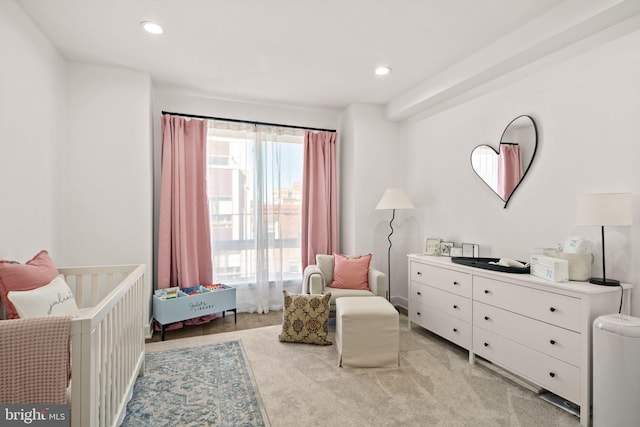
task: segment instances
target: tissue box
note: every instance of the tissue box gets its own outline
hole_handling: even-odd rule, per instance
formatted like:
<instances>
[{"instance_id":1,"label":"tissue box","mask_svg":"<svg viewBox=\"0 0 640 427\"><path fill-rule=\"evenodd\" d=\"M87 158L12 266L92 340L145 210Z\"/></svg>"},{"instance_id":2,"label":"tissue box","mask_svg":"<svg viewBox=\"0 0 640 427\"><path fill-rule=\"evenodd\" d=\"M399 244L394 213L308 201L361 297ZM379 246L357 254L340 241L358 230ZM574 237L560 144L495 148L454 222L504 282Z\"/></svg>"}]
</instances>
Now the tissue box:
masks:
<instances>
[{"instance_id":1,"label":"tissue box","mask_svg":"<svg viewBox=\"0 0 640 427\"><path fill-rule=\"evenodd\" d=\"M567 260L540 255L531 255L530 270L530 274L539 277L556 282L566 282L570 279L568 273L569 267L569 263Z\"/></svg>"},{"instance_id":2,"label":"tissue box","mask_svg":"<svg viewBox=\"0 0 640 427\"><path fill-rule=\"evenodd\" d=\"M554 250L549 250L544 252L544 256L549 256L554 258L565 259L569 262L569 281L587 281L591 276L591 268L593 261L593 254L567 253L561 252Z\"/></svg>"}]
</instances>

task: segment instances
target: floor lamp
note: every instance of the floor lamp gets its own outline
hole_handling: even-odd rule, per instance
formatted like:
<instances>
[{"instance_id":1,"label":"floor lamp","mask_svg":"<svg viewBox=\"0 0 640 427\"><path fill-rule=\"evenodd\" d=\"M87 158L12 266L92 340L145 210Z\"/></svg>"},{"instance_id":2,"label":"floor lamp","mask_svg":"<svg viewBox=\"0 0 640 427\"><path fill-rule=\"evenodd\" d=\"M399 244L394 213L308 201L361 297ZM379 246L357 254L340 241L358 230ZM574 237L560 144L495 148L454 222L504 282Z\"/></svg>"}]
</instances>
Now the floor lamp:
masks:
<instances>
[{"instance_id":1,"label":"floor lamp","mask_svg":"<svg viewBox=\"0 0 640 427\"><path fill-rule=\"evenodd\" d=\"M632 195L629 193L605 193L601 194L589 194L581 196L578 200L577 221L577 225L596 225L601 227L602 249L602 278L591 278L589 282L595 284L607 286L618 286L620 281L606 278L604 226L627 226L632 225Z\"/></svg>"},{"instance_id":2,"label":"floor lamp","mask_svg":"<svg viewBox=\"0 0 640 427\"><path fill-rule=\"evenodd\" d=\"M388 267L387 271L388 287L388 300L390 303L391 293L391 277L390 262L392 242L391 237L394 231L392 224L395 217L395 213L396 209L413 209L414 205L413 204L403 190L398 188L394 188L386 190L375 209L378 210L392 210L392 216L389 225L391 231L387 238L389 243L388 252Z\"/></svg>"}]
</instances>

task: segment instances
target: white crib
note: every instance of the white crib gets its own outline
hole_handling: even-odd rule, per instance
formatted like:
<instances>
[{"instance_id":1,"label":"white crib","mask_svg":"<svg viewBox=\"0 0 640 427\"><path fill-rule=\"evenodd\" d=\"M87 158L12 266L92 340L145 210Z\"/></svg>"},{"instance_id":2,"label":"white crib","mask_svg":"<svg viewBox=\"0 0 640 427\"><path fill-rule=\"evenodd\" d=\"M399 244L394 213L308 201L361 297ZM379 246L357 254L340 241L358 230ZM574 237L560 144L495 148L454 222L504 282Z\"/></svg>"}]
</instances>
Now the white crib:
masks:
<instances>
[{"instance_id":1,"label":"white crib","mask_svg":"<svg viewBox=\"0 0 640 427\"><path fill-rule=\"evenodd\" d=\"M149 296L145 295L145 265L122 265L114 266L63 268L58 269L73 292L81 314L71 320L70 330L71 346L71 427L110 427L119 425L126 414L126 406L131 396L136 378L144 373L144 343L145 339L143 315L145 304L149 304ZM0 299L0 319L6 319L3 303Z\"/></svg>"},{"instance_id":2,"label":"white crib","mask_svg":"<svg viewBox=\"0 0 640 427\"><path fill-rule=\"evenodd\" d=\"M144 373L144 305L149 303L149 298L145 294L145 265L124 265L58 269L74 293L81 314L72 320L70 329L72 366L71 393L71 422L73 427L86 427L119 426L126 413L126 405L130 398L136 378Z\"/></svg>"},{"instance_id":3,"label":"white crib","mask_svg":"<svg viewBox=\"0 0 640 427\"><path fill-rule=\"evenodd\" d=\"M81 314L71 320L70 330L71 346L71 427L107 427L118 426L126 414L126 406L131 396L136 378L144 373L144 343L145 339L143 315L145 304L149 304L149 296L145 294L145 265L123 265L113 266L65 268L58 269L73 292ZM5 318L4 308L0 300L0 319Z\"/></svg>"}]
</instances>

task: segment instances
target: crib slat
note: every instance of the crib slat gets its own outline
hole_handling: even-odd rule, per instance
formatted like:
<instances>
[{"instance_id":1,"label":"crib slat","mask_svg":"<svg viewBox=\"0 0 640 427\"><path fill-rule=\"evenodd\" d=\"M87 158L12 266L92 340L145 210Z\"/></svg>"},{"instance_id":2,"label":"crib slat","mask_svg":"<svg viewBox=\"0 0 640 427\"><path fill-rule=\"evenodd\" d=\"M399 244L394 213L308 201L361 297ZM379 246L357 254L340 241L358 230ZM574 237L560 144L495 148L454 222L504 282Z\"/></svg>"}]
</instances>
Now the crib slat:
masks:
<instances>
[{"instance_id":1,"label":"crib slat","mask_svg":"<svg viewBox=\"0 0 640 427\"><path fill-rule=\"evenodd\" d=\"M88 340L83 340L83 352L89 355L83 360L87 361L83 371L84 375L80 379L86 389L86 394L83 390L82 402L90 408L98 408L99 386L99 382L97 374L97 366L99 366L99 353L93 350L99 348L100 336L101 331L97 327L89 336ZM97 425L97 414L95 410L87 410L83 407L83 419L80 426L90 425Z\"/></svg>"},{"instance_id":2,"label":"crib slat","mask_svg":"<svg viewBox=\"0 0 640 427\"><path fill-rule=\"evenodd\" d=\"M115 287L114 278L115 274L108 274L107 276L106 274L107 293L112 291Z\"/></svg>"},{"instance_id":3,"label":"crib slat","mask_svg":"<svg viewBox=\"0 0 640 427\"><path fill-rule=\"evenodd\" d=\"M99 373L102 383L100 399L101 405L99 411L99 426L101 427L106 426L105 414L108 410L108 395L109 389L107 381L108 379L107 368L108 360L108 356L105 351L109 344L108 340L109 334L107 322L110 312L106 318L101 321L101 326L103 333L103 339L102 344L99 350L102 358L102 362L100 368L100 373Z\"/></svg>"},{"instance_id":4,"label":"crib slat","mask_svg":"<svg viewBox=\"0 0 640 427\"><path fill-rule=\"evenodd\" d=\"M114 327L113 321L116 316L115 310L112 310L106 320L107 336L107 344L103 350L106 359L105 374L105 379L107 383L107 390L105 398L104 419L105 425L110 425L110 417L112 410L113 386L112 379L113 373L112 369L113 361L113 352L107 349L113 349L114 345L113 341Z\"/></svg>"},{"instance_id":5,"label":"crib slat","mask_svg":"<svg viewBox=\"0 0 640 427\"><path fill-rule=\"evenodd\" d=\"M117 374L115 363L115 356L116 352L113 350L117 348L117 343L115 339L117 333L119 332L117 328L117 322L118 314L117 309L119 304L114 307L114 309L109 317L109 322L110 334L109 339L110 343L110 347L104 351L109 354L109 362L107 376L109 383L110 393L108 396L108 401L106 410L107 422L108 426L112 424L112 417L115 409L114 404L116 390L115 383L115 378Z\"/></svg>"},{"instance_id":6,"label":"crib slat","mask_svg":"<svg viewBox=\"0 0 640 427\"><path fill-rule=\"evenodd\" d=\"M83 308L85 307L84 300L83 277L82 275L76 275L75 278L75 297L78 308Z\"/></svg>"},{"instance_id":7,"label":"crib slat","mask_svg":"<svg viewBox=\"0 0 640 427\"><path fill-rule=\"evenodd\" d=\"M126 325L123 321L124 312L123 308L124 299L126 299L126 294L118 305L118 314L115 326L120 333L116 337L116 350L114 356L115 359L114 366L123 366L122 370L118 369L115 376L116 380L116 384L114 384L115 395L114 398L114 404L118 396L120 396L122 392L122 375L127 366L123 358L123 342L122 338L126 333Z\"/></svg>"},{"instance_id":8,"label":"crib slat","mask_svg":"<svg viewBox=\"0 0 640 427\"><path fill-rule=\"evenodd\" d=\"M117 395L117 378L118 372L115 368L116 362L117 349L118 345L116 339L118 332L119 334L118 325L119 312L118 308L120 304L117 304L114 308L110 317L109 327L111 332L110 337L110 342L111 342L109 354L108 376L110 383L108 401L106 413L107 413L107 422L111 424L111 416L114 410L114 401Z\"/></svg>"},{"instance_id":9,"label":"crib slat","mask_svg":"<svg viewBox=\"0 0 640 427\"><path fill-rule=\"evenodd\" d=\"M91 304L92 306L96 306L100 300L101 298L99 291L99 277L96 273L92 275L91 288Z\"/></svg>"}]
</instances>

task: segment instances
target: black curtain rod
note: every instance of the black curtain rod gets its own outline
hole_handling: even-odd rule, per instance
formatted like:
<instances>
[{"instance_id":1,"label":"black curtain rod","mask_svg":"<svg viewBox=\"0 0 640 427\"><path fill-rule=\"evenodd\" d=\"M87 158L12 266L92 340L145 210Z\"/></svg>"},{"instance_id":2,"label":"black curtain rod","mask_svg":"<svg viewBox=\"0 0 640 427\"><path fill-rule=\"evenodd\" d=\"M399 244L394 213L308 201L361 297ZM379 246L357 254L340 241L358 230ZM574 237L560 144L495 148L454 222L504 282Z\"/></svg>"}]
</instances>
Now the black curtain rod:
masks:
<instances>
[{"instance_id":1,"label":"black curtain rod","mask_svg":"<svg viewBox=\"0 0 640 427\"><path fill-rule=\"evenodd\" d=\"M187 114L170 112L162 111L162 115L175 115L184 117L201 119L216 120L220 120L238 123L244 123L258 125L276 126L281 127L297 129L316 131L336 132L336 129L327 129L306 127L263 122L251 121L208 116Z\"/></svg>"}]
</instances>

